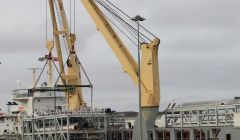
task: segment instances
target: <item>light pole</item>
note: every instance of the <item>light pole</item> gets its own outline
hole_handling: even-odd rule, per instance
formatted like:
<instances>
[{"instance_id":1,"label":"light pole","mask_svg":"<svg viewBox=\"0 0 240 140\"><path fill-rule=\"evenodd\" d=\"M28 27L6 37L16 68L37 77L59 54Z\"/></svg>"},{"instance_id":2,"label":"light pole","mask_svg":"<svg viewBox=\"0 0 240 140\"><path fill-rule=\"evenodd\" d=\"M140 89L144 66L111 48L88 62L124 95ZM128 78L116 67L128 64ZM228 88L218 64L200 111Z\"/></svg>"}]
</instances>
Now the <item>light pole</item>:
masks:
<instances>
[{"instance_id":1,"label":"light pole","mask_svg":"<svg viewBox=\"0 0 240 140\"><path fill-rule=\"evenodd\" d=\"M140 28L139 30L140 25L140 21L144 21L146 19L144 18L139 15L136 16L131 19L131 20L135 21L137 24L137 32L138 36L137 34L138 38L137 36L138 44L137 42L138 46L138 80L139 96L139 110L140 126L140 140L142 140L143 136L141 135L143 134L142 131L142 118L141 103L141 68L140 64L141 66L141 62L140 58L141 60L140 49L141 49L140 46L141 46L140 41L140 30L139 32Z\"/></svg>"}]
</instances>

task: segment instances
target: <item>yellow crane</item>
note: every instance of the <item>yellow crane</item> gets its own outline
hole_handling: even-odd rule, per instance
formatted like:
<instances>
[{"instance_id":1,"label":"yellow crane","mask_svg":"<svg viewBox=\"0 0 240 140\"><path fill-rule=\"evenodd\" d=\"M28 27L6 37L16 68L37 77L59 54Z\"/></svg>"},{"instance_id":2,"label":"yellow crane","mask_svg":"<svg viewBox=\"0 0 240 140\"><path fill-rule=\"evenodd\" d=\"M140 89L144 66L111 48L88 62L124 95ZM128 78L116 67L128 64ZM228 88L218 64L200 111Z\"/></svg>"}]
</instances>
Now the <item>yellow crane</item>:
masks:
<instances>
[{"instance_id":1,"label":"yellow crane","mask_svg":"<svg viewBox=\"0 0 240 140\"><path fill-rule=\"evenodd\" d=\"M160 39L155 38L149 43L141 43L141 50L142 54L141 63L141 73L140 71L141 79L141 104L142 120L138 117L137 121L135 122L133 138L135 140L139 139L139 130L141 126L140 123L142 123L142 132L144 134L142 139L147 140L147 129L153 129L157 113L158 113L160 100L160 87L159 76L158 53L158 47L160 43ZM103 13L99 8L94 0L82 0L82 2L88 12L94 21L97 27L97 30L101 32L107 42L122 65L124 72L128 73L129 76L135 84L138 84L138 66L136 62L132 56L123 42L108 21Z\"/></svg>"},{"instance_id":2,"label":"yellow crane","mask_svg":"<svg viewBox=\"0 0 240 140\"><path fill-rule=\"evenodd\" d=\"M71 34L68 25L67 19L64 8L62 0L48 0L49 4L53 28L54 39L58 57L60 72L60 77L64 85L68 86L68 85L77 87L72 91L66 91L67 106L69 111L73 111L86 106L85 102L82 95L81 80L80 67L75 50L74 44L76 39L75 34ZM140 121L142 124L141 129L143 130L144 136L142 139L147 140L147 129L153 129L156 116L158 112L160 100L160 87L159 76L158 53L158 47L160 43L160 39L155 38L149 43L141 43L141 50L142 54L141 63L141 73L140 71L141 79L140 83L141 85L141 112L142 120L138 117L135 123L134 129L133 140L139 140L139 135ZM138 65L133 57L128 50L126 46L108 21L104 16L102 12L97 5L94 0L81 0L86 9L93 19L96 24L97 28L102 34L106 40L116 56L122 65L123 71L126 72L135 84L138 84ZM65 71L65 65L63 60L61 44L60 37L64 38L66 42L66 46L68 50L67 68Z\"/></svg>"}]
</instances>

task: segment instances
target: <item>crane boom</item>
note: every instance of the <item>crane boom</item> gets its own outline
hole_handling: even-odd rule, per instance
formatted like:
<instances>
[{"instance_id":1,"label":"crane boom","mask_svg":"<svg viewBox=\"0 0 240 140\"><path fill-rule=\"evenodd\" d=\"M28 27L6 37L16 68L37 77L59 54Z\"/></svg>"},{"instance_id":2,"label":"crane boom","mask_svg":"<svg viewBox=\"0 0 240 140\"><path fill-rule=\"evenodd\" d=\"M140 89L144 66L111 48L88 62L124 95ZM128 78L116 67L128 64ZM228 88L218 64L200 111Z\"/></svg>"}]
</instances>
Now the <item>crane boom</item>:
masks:
<instances>
[{"instance_id":1,"label":"crane boom","mask_svg":"<svg viewBox=\"0 0 240 140\"><path fill-rule=\"evenodd\" d=\"M98 30L103 34L104 38L105 38L122 65L123 69L123 71L128 73L131 79L137 84L138 78L137 71L138 71L136 62L129 52L125 45L113 29L104 16L100 10L97 6L94 1L90 0L82 0L83 3L89 13L95 22L97 26L97 30Z\"/></svg>"},{"instance_id":2,"label":"crane boom","mask_svg":"<svg viewBox=\"0 0 240 140\"><path fill-rule=\"evenodd\" d=\"M135 84L138 84L138 66L135 60L129 52L127 48L103 14L101 10L99 9L94 0L82 0L83 4L90 15L94 21L97 27L97 30L100 31L106 40L116 56L122 65L123 69L124 72L128 73L129 76ZM142 43L141 46L142 55L141 64L141 86L142 90L141 107L159 107L160 97L159 75L158 62L158 47L161 41L157 38L155 38L152 42L148 44L146 43Z\"/></svg>"}]
</instances>

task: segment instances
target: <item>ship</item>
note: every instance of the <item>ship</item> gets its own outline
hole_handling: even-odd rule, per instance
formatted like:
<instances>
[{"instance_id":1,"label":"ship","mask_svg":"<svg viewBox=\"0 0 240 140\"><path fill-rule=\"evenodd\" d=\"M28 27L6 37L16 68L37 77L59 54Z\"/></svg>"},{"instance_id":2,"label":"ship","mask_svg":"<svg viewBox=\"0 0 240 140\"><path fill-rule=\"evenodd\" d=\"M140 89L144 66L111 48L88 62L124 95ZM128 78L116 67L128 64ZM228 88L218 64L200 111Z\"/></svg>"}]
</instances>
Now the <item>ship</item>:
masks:
<instances>
[{"instance_id":1,"label":"ship","mask_svg":"<svg viewBox=\"0 0 240 140\"><path fill-rule=\"evenodd\" d=\"M59 94L54 97L52 92L43 92L36 95L34 101L27 91L23 92L22 90L14 90L12 96L12 102L7 102L8 110L6 113L0 112L0 139L9 140L30 140L34 139L38 140L49 139L55 139L59 140L63 139L72 140L90 139L107 140L131 140L133 132L134 122L137 117L138 112L116 112L109 109L97 109L87 108L73 112L62 111L61 105L65 104L65 99L63 95ZM235 99L195 102L188 102L177 105L176 103L170 103L167 109L161 112L159 112L155 121L155 128L152 130L148 130L151 140L222 140L239 140L240 124L240 97L235 97ZM58 110L56 113L52 107L55 101L57 101ZM32 104L35 104L35 111L34 116L31 108ZM20 113L24 108L29 108L24 112ZM47 87L42 87L43 89Z\"/></svg>"}]
</instances>

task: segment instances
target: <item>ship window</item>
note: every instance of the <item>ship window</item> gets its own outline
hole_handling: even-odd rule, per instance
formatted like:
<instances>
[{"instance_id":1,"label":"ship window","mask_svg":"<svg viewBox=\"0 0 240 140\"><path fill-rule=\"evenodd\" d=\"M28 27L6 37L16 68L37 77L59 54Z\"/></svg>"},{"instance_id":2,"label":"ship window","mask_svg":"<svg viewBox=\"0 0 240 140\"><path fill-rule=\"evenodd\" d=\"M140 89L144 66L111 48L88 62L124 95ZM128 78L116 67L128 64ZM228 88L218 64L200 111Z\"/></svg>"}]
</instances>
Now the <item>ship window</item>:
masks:
<instances>
[{"instance_id":1,"label":"ship window","mask_svg":"<svg viewBox=\"0 0 240 140\"><path fill-rule=\"evenodd\" d=\"M231 140L231 134L226 134L226 140Z\"/></svg>"},{"instance_id":2,"label":"ship window","mask_svg":"<svg viewBox=\"0 0 240 140\"><path fill-rule=\"evenodd\" d=\"M3 123L4 121L4 117L1 116L0 119L0 123Z\"/></svg>"},{"instance_id":3,"label":"ship window","mask_svg":"<svg viewBox=\"0 0 240 140\"><path fill-rule=\"evenodd\" d=\"M237 109L236 112L240 112L240 105L237 105L236 108Z\"/></svg>"}]
</instances>

